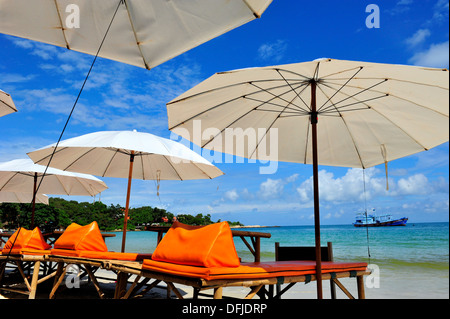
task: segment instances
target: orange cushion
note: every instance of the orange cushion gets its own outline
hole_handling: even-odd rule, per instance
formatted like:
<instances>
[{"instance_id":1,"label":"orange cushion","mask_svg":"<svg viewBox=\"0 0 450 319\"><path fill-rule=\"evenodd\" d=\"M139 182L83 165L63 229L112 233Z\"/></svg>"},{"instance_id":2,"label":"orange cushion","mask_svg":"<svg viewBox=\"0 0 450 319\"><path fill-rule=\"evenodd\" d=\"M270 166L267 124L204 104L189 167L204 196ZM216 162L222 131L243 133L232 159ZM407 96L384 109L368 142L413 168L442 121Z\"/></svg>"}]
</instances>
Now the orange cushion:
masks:
<instances>
[{"instance_id":1,"label":"orange cushion","mask_svg":"<svg viewBox=\"0 0 450 319\"><path fill-rule=\"evenodd\" d=\"M287 261L271 262L249 263L243 263L238 267L215 267L211 268L203 267L197 267L160 262L145 259L143 263L142 269L180 276L195 278L202 278L206 280L233 279L259 279L291 276L310 275L316 273L316 265L315 261ZM328 262L322 262L322 273L333 273L352 271L363 271L367 268L367 263L350 263Z\"/></svg>"},{"instance_id":2,"label":"orange cushion","mask_svg":"<svg viewBox=\"0 0 450 319\"><path fill-rule=\"evenodd\" d=\"M54 245L55 249L79 250L94 251L100 251L107 252L107 247L102 236L99 228L97 223L95 221L90 224L85 226L81 226L75 223L72 223L57 240Z\"/></svg>"},{"instance_id":3,"label":"orange cushion","mask_svg":"<svg viewBox=\"0 0 450 319\"><path fill-rule=\"evenodd\" d=\"M52 255L69 257L76 257L94 259L111 260L134 261L141 261L148 258L151 258L152 254L125 253L115 252L90 251L86 251L58 249L52 249L51 252Z\"/></svg>"},{"instance_id":4,"label":"orange cushion","mask_svg":"<svg viewBox=\"0 0 450 319\"><path fill-rule=\"evenodd\" d=\"M52 247L48 244L47 244L39 228L37 227L33 230L28 230L24 228L19 228L9 239L3 248L2 254L26 254L25 251L37 253L38 251L42 251L50 249Z\"/></svg>"},{"instance_id":5,"label":"orange cushion","mask_svg":"<svg viewBox=\"0 0 450 319\"><path fill-rule=\"evenodd\" d=\"M227 222L223 222L205 226L189 226L176 221L159 244L153 254L152 259L155 261L165 262L183 265L210 267L237 267L241 264L235 248L231 230Z\"/></svg>"}]
</instances>

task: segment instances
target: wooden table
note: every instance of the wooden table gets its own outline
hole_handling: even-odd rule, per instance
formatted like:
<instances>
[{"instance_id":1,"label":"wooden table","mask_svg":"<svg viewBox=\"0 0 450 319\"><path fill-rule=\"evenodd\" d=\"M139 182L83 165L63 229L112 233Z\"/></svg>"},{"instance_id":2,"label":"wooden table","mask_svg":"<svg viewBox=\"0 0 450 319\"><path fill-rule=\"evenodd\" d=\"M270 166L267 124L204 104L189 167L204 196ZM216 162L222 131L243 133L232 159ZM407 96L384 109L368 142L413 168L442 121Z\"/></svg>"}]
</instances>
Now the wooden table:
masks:
<instances>
[{"instance_id":1,"label":"wooden table","mask_svg":"<svg viewBox=\"0 0 450 319\"><path fill-rule=\"evenodd\" d=\"M254 257L254 262L261 262L260 241L261 238L271 238L271 233L256 232L250 231L236 230L232 229L232 233L234 237L240 237L241 239L247 247ZM168 226L147 226L144 230L149 231L158 232L157 243L158 243L162 240L163 234L171 228ZM246 238L247 236L250 240L251 244L249 242Z\"/></svg>"}]
</instances>

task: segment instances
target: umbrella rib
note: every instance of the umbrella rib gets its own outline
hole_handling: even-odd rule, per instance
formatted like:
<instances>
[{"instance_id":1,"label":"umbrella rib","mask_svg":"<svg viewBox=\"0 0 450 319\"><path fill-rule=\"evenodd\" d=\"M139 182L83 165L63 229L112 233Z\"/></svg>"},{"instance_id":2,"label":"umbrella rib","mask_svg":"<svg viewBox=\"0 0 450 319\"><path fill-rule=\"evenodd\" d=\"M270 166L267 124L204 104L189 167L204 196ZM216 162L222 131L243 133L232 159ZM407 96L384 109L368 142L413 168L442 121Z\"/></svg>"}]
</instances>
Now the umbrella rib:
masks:
<instances>
[{"instance_id":1,"label":"umbrella rib","mask_svg":"<svg viewBox=\"0 0 450 319\"><path fill-rule=\"evenodd\" d=\"M134 25L133 21L131 17L130 10L129 11L127 0L122 0L125 5L127 13L130 23L132 30L138 49L143 61L144 65L147 70L150 70L151 68L146 61L140 44L141 44L138 38Z\"/></svg>"},{"instance_id":2,"label":"umbrella rib","mask_svg":"<svg viewBox=\"0 0 450 319\"><path fill-rule=\"evenodd\" d=\"M396 95L390 93L388 94L390 97L394 97L396 98L407 102L426 109L434 112L443 116L449 117L448 116L448 114L443 113L431 108L424 105L422 105L412 101L405 98L400 97ZM371 92L377 93L384 94L387 96L385 92L380 91L376 90L371 90ZM356 88L360 88L354 86L348 85L348 87Z\"/></svg>"},{"instance_id":3,"label":"umbrella rib","mask_svg":"<svg viewBox=\"0 0 450 319\"><path fill-rule=\"evenodd\" d=\"M289 86L291 89L303 103L309 111L311 111L310 107L306 104L306 102L302 99L300 95L292 86L281 73L279 69L276 69L276 70L283 79ZM304 88L306 89L309 85L309 84ZM304 91L303 89L302 93Z\"/></svg>"},{"instance_id":4,"label":"umbrella rib","mask_svg":"<svg viewBox=\"0 0 450 319\"><path fill-rule=\"evenodd\" d=\"M352 95L349 95L344 99L338 102L334 103L332 103L332 105L325 107L322 111L322 112L325 111L330 108L335 107L336 109L336 105L354 97L367 91L371 91L371 89L389 80L385 79L384 80L369 87L359 92ZM331 89L333 89L334 88L326 83L320 83L327 87ZM373 92L381 93L382 92L374 91ZM342 92L343 95L347 95L348 94L346 94ZM352 86L346 85L349 87L354 87ZM353 88L357 88L359 87L355 87ZM386 94L383 95L386 96Z\"/></svg>"},{"instance_id":5,"label":"umbrella rib","mask_svg":"<svg viewBox=\"0 0 450 319\"><path fill-rule=\"evenodd\" d=\"M118 153L120 153L119 149L116 149L112 152L114 153L111 157L107 165L106 166L105 170L104 170L102 175L100 176L105 177L106 174L114 158L117 154Z\"/></svg>"},{"instance_id":6,"label":"umbrella rib","mask_svg":"<svg viewBox=\"0 0 450 319\"><path fill-rule=\"evenodd\" d=\"M334 75L341 74L352 71L358 70L357 74L363 67L364 66L358 66L360 67L356 67L348 69L333 73L326 75L321 77L321 79L325 79L329 77ZM345 77L341 80L345 80L346 79ZM368 79L370 79L369 77ZM327 80L329 80L328 78Z\"/></svg>"},{"instance_id":7,"label":"umbrella rib","mask_svg":"<svg viewBox=\"0 0 450 319\"><path fill-rule=\"evenodd\" d=\"M19 174L19 172L14 172L12 176L9 178L7 182L3 184L3 185L0 189L1 192L8 184L13 178Z\"/></svg>"},{"instance_id":8,"label":"umbrella rib","mask_svg":"<svg viewBox=\"0 0 450 319\"><path fill-rule=\"evenodd\" d=\"M252 95L260 93L262 91L256 91L258 92L253 92L245 95L236 97L232 99L225 101L209 108L199 113L198 113L191 117L169 128L169 130L172 130L184 124L185 123L195 119L196 118L206 113L224 105L238 100L242 98L248 98L249 95ZM211 91L207 91L191 96L198 96L203 94L204 93L212 92L213 90L209 90ZM283 85L281 86L274 87L271 89L282 88L280 87L285 87L287 85ZM235 85L249 84L249 82L244 82L242 83L237 84ZM176 102L180 102L189 98L191 97L186 98L178 101ZM290 90L286 91L282 95L286 94L290 92ZM229 87L236 86L234 85L230 85ZM215 90L219 90L220 88L216 89ZM271 99L272 100L276 98L276 95L275 98ZM171 103L167 104L168 105Z\"/></svg>"},{"instance_id":9,"label":"umbrella rib","mask_svg":"<svg viewBox=\"0 0 450 319\"><path fill-rule=\"evenodd\" d=\"M276 98L278 98L283 101L287 103L289 104L287 105L293 105L297 107L302 110L307 111L300 107L300 106L286 100L280 97L280 95L276 95L268 90L260 87L256 85L252 82L250 82L250 84L257 88L261 90L261 92L263 91L275 97ZM288 92L290 92L289 90Z\"/></svg>"},{"instance_id":10,"label":"umbrella rib","mask_svg":"<svg viewBox=\"0 0 450 319\"><path fill-rule=\"evenodd\" d=\"M58 175L54 175L57 180L61 186L65 193L65 195L70 195L68 190L67 190L65 186L60 179L60 176Z\"/></svg>"},{"instance_id":11,"label":"umbrella rib","mask_svg":"<svg viewBox=\"0 0 450 319\"><path fill-rule=\"evenodd\" d=\"M365 169L364 163L361 156L360 152L353 135L350 130L349 127L346 122L343 116L340 116L344 124L347 129L348 134L349 134L358 157L362 168Z\"/></svg>"},{"instance_id":12,"label":"umbrella rib","mask_svg":"<svg viewBox=\"0 0 450 319\"><path fill-rule=\"evenodd\" d=\"M235 83L228 85L219 87L200 92L180 99L171 101L166 104L167 106L191 99L195 97L215 92L216 91L231 88L237 86L249 84L249 80L244 82ZM251 81L256 83L263 82L271 82L284 81L281 79L268 79L264 80L259 80ZM222 72L224 73L217 73L216 75L226 74L226 72ZM284 86L286 85L284 85L277 87L273 87L275 88L279 88ZM260 92L255 92L253 93L249 93L252 94L258 93Z\"/></svg>"},{"instance_id":13,"label":"umbrella rib","mask_svg":"<svg viewBox=\"0 0 450 319\"><path fill-rule=\"evenodd\" d=\"M0 100L1 103L12 110L16 112L17 112L17 109L5 102Z\"/></svg>"},{"instance_id":14,"label":"umbrella rib","mask_svg":"<svg viewBox=\"0 0 450 319\"><path fill-rule=\"evenodd\" d=\"M259 146L264 139L275 123L281 116L286 108L287 106L278 114L278 115L272 123L266 130L266 131L260 140L255 147L254 151L253 151L249 157L250 160L254 154L258 149Z\"/></svg>"},{"instance_id":15,"label":"umbrella rib","mask_svg":"<svg viewBox=\"0 0 450 319\"><path fill-rule=\"evenodd\" d=\"M68 165L63 169L66 170L70 170L70 167L76 163L76 162L87 154L94 150L95 149L91 148L90 149L78 157L74 160Z\"/></svg>"},{"instance_id":16,"label":"umbrella rib","mask_svg":"<svg viewBox=\"0 0 450 319\"><path fill-rule=\"evenodd\" d=\"M72 50L71 49L67 40L66 35L64 31L64 29L62 19L60 14L59 7L57 1L58 0L54 0L54 2L56 10L60 25L60 27L64 40L66 44L66 48L70 50Z\"/></svg>"},{"instance_id":17,"label":"umbrella rib","mask_svg":"<svg viewBox=\"0 0 450 319\"><path fill-rule=\"evenodd\" d=\"M229 124L225 126L224 127L217 135L212 138L206 143L201 146L202 148L207 146L210 143L217 137L225 131L225 129L229 127L237 122L252 112L256 110L260 107L267 103L266 101L261 101L254 99L250 99L256 101L261 102L261 104L255 107L236 119ZM283 95L288 93L292 90L289 90L285 92L281 95ZM281 112L282 114L287 107L288 106L285 106ZM270 101L275 100L276 96L269 100ZM244 96L244 98L249 99L248 97ZM284 107L280 105L278 105L276 106L282 107ZM274 111L277 112L279 111Z\"/></svg>"},{"instance_id":18,"label":"umbrella rib","mask_svg":"<svg viewBox=\"0 0 450 319\"><path fill-rule=\"evenodd\" d=\"M389 96L388 94L384 94L384 95L368 99L359 101L353 103L347 104L343 106L335 107L336 111L341 112L345 112L359 110L363 110L372 109L372 107L368 105L366 106L368 107L363 107L355 109L347 110L343 110L343 108L344 108L359 104L364 104L367 102L368 102L380 99ZM321 112L321 114L334 112L330 107L326 110Z\"/></svg>"},{"instance_id":19,"label":"umbrella rib","mask_svg":"<svg viewBox=\"0 0 450 319\"><path fill-rule=\"evenodd\" d=\"M173 169L177 175L179 179L179 180L183 181L183 178L181 177L176 169L169 159L164 155L163 154L163 158L166 159L166 160Z\"/></svg>"},{"instance_id":20,"label":"umbrella rib","mask_svg":"<svg viewBox=\"0 0 450 319\"><path fill-rule=\"evenodd\" d=\"M321 109L335 96L354 78L363 68L364 67L360 67L356 73L351 77L335 92L322 106L318 108L318 112L320 112Z\"/></svg>"}]
</instances>

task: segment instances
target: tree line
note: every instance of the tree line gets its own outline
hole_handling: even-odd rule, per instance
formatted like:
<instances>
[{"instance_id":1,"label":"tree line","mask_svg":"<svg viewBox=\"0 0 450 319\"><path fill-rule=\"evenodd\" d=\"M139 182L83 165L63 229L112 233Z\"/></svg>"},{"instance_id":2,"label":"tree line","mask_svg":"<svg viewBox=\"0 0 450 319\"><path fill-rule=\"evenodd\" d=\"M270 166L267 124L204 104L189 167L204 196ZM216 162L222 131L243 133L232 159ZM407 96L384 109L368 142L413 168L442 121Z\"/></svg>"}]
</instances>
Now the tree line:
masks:
<instances>
[{"instance_id":1,"label":"tree line","mask_svg":"<svg viewBox=\"0 0 450 319\"><path fill-rule=\"evenodd\" d=\"M58 229L64 229L72 223L83 225L96 221L102 231L111 231L123 229L124 214L125 208L119 205L112 205L108 206L99 201L92 203L85 202L69 201L59 198L49 198L49 205L40 204L36 204L35 211L35 225L39 227L42 232L49 232ZM172 213L166 210L155 207L145 206L146 207L132 208L129 209L129 217L127 225L127 230L136 230L152 224L166 225L171 225L174 220L190 225L208 225L214 223L211 218L210 214L204 215L200 213L195 215L185 214L180 214L176 216ZM0 205L0 228L13 230L19 227L29 228L31 220L31 204L5 203ZM232 225L237 225L242 226L241 222L228 222Z\"/></svg>"}]
</instances>

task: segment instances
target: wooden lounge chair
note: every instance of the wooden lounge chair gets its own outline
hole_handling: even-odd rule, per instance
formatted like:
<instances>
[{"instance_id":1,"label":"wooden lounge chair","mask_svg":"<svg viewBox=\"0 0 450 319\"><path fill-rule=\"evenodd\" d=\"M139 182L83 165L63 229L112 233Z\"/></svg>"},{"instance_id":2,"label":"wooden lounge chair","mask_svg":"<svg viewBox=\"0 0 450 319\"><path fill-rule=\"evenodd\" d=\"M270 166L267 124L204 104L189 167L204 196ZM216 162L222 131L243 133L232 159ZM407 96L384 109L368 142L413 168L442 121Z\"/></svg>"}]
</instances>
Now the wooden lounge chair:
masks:
<instances>
[{"instance_id":1,"label":"wooden lounge chair","mask_svg":"<svg viewBox=\"0 0 450 319\"><path fill-rule=\"evenodd\" d=\"M46 243L39 228L36 227L33 231L22 228L18 229L9 239L1 251L0 260L0 290L25 294L29 295L29 299L34 299L36 294L37 285L53 277L56 273L49 271L51 270L44 257L49 254L51 246ZM22 290L4 285L6 280L6 270L7 264L14 264L17 270L26 286L26 290ZM32 273L32 279L30 284L29 278L26 274L27 268L29 273ZM38 278L41 272L42 265L42 277Z\"/></svg>"},{"instance_id":2,"label":"wooden lounge chair","mask_svg":"<svg viewBox=\"0 0 450 319\"><path fill-rule=\"evenodd\" d=\"M273 285L286 283L305 282L315 280L316 266L315 261L286 261L264 262L240 263L234 245L230 228L226 222L202 227L187 226L177 222L172 227L155 250L151 259L145 259L140 268L117 264L113 262L109 267L114 270L137 275L142 277L155 279L155 282L163 281L174 291L178 298L183 298L173 284L175 283L193 287L197 292L208 289L214 289L214 298L221 298L223 287L249 287L252 291L245 297L248 299L252 298L266 285ZM363 276L370 273L366 271L367 263L348 263L322 262L323 280L327 279L353 276L358 277L359 297L364 298ZM259 297L265 297L265 293Z\"/></svg>"},{"instance_id":3,"label":"wooden lounge chair","mask_svg":"<svg viewBox=\"0 0 450 319\"><path fill-rule=\"evenodd\" d=\"M150 258L152 254L122 253L108 251L108 250L98 226L95 221L88 225L82 226L75 223L71 224L55 242L54 247L46 258L51 261L57 263L57 268L54 285L49 297L54 298L57 290L61 284L65 276L69 265L75 264L82 267L94 285L98 293L100 298L104 298L104 294L102 291L94 273L99 268L106 268L105 264L112 262L110 261L123 262L138 263L145 258Z\"/></svg>"}]
</instances>

